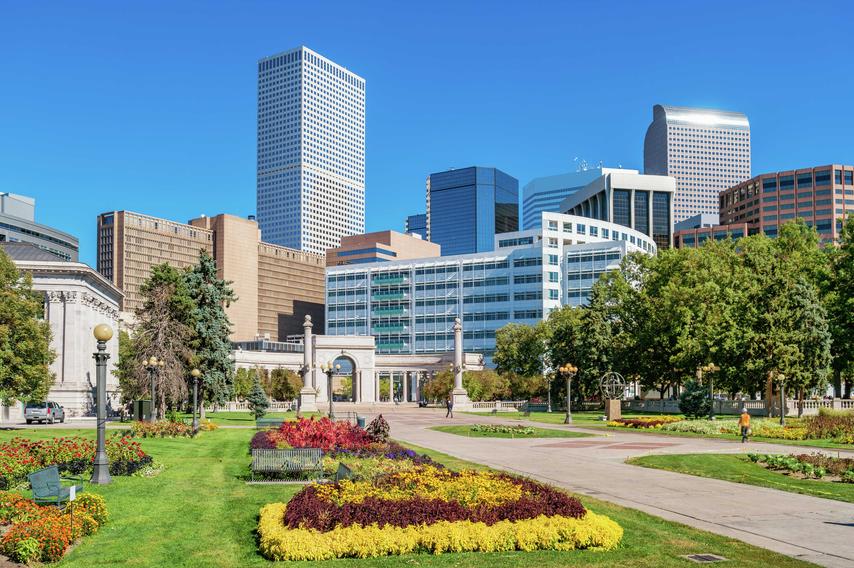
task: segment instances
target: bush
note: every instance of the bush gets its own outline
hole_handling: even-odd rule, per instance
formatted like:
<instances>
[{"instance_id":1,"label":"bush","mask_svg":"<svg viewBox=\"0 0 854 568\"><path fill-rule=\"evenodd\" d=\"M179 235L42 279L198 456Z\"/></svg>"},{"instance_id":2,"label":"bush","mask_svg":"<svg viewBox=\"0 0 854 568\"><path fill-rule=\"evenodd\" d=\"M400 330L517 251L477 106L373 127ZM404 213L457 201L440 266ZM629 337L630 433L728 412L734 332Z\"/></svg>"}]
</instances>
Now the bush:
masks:
<instances>
[{"instance_id":1,"label":"bush","mask_svg":"<svg viewBox=\"0 0 854 568\"><path fill-rule=\"evenodd\" d=\"M41 551L39 559L44 562L56 562L63 556L71 541L71 526L69 518L65 516L48 516L36 520L14 524L3 537L2 544L3 552L8 556L13 556L18 548L20 542L31 539L36 540Z\"/></svg>"},{"instance_id":2,"label":"bush","mask_svg":"<svg viewBox=\"0 0 854 568\"><path fill-rule=\"evenodd\" d=\"M204 431L212 431L218 429L220 426L209 419L205 419L200 421L199 426L199 430Z\"/></svg>"},{"instance_id":3,"label":"bush","mask_svg":"<svg viewBox=\"0 0 854 568\"><path fill-rule=\"evenodd\" d=\"M82 493L76 497L75 501L71 502L70 507L75 516L79 513L86 513L92 517L98 526L102 526L108 522L108 514L105 501L103 497L99 495L91 493Z\"/></svg>"},{"instance_id":4,"label":"bush","mask_svg":"<svg viewBox=\"0 0 854 568\"><path fill-rule=\"evenodd\" d=\"M266 413L269 406L269 401L266 394L263 389L259 380L256 376L251 390L248 395L247 400L249 406L256 420L262 418Z\"/></svg>"},{"instance_id":5,"label":"bush","mask_svg":"<svg viewBox=\"0 0 854 568\"><path fill-rule=\"evenodd\" d=\"M709 388L695 380L690 380L685 383L684 388L679 400L679 406L680 410L686 417L693 418L697 418L709 415L711 408L711 404Z\"/></svg>"},{"instance_id":6,"label":"bush","mask_svg":"<svg viewBox=\"0 0 854 568\"><path fill-rule=\"evenodd\" d=\"M803 418L803 422L806 428L806 436L810 439L833 439L842 443L850 443L854 442L854 414L847 412L831 411L820 409L820 414L817 416L812 416Z\"/></svg>"},{"instance_id":7,"label":"bush","mask_svg":"<svg viewBox=\"0 0 854 568\"><path fill-rule=\"evenodd\" d=\"M160 420L155 422L141 421L133 422L131 431L132 437L147 438L159 438L190 437L195 436L191 425L183 421Z\"/></svg>"},{"instance_id":8,"label":"bush","mask_svg":"<svg viewBox=\"0 0 854 568\"><path fill-rule=\"evenodd\" d=\"M366 429L367 434L373 442L384 443L388 441L390 431L390 427L381 414L371 421Z\"/></svg>"},{"instance_id":9,"label":"bush","mask_svg":"<svg viewBox=\"0 0 854 568\"><path fill-rule=\"evenodd\" d=\"M28 537L21 540L17 541L11 555L11 558L16 561L24 564L28 564L39 559L42 553L42 549L41 545L37 539L32 537Z\"/></svg>"},{"instance_id":10,"label":"bush","mask_svg":"<svg viewBox=\"0 0 854 568\"><path fill-rule=\"evenodd\" d=\"M677 422L684 420L680 417L676 416L656 416L652 417L643 417L631 419L619 419L608 422L608 426L640 429L651 428L659 428L666 424Z\"/></svg>"}]
</instances>

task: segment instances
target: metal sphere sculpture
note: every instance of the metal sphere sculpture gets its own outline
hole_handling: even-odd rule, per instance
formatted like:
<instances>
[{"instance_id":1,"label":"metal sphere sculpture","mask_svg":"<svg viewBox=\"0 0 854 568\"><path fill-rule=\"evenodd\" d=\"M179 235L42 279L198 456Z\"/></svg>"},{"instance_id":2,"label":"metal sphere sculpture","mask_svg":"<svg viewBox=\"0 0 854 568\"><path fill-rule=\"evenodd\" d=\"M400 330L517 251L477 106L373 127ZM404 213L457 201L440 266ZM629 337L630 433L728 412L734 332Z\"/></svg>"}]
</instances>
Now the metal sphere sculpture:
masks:
<instances>
[{"instance_id":1,"label":"metal sphere sculpture","mask_svg":"<svg viewBox=\"0 0 854 568\"><path fill-rule=\"evenodd\" d=\"M600 389L604 398L612 400L622 400L625 393L626 383L621 374L611 371L604 374L599 380Z\"/></svg>"}]
</instances>

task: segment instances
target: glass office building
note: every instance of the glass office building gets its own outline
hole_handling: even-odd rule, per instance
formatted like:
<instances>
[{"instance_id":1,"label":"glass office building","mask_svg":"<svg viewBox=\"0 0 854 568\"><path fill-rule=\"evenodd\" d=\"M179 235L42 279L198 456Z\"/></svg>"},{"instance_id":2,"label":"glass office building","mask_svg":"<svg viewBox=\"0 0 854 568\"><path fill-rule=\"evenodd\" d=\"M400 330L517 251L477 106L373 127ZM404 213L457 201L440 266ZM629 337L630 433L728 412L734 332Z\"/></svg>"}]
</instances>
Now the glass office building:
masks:
<instances>
[{"instance_id":1,"label":"glass office building","mask_svg":"<svg viewBox=\"0 0 854 568\"><path fill-rule=\"evenodd\" d=\"M422 238L427 239L427 217L425 213L406 216L404 231L407 234L416 234L421 236Z\"/></svg>"},{"instance_id":2,"label":"glass office building","mask_svg":"<svg viewBox=\"0 0 854 568\"><path fill-rule=\"evenodd\" d=\"M470 167L430 174L427 179L427 223L428 239L440 245L444 255L463 254L492 250L495 235L519 230L518 195L518 180L496 168Z\"/></svg>"},{"instance_id":3,"label":"glass office building","mask_svg":"<svg viewBox=\"0 0 854 568\"><path fill-rule=\"evenodd\" d=\"M560 204L567 197L603 174L603 168L597 167L575 172L535 178L522 188L522 221L521 230L540 228L541 212L560 212Z\"/></svg>"},{"instance_id":4,"label":"glass office building","mask_svg":"<svg viewBox=\"0 0 854 568\"><path fill-rule=\"evenodd\" d=\"M483 353L489 365L495 348L495 331L510 322L533 324L547 317L549 312L564 305L578 306L587 303L593 285L604 272L617 269L622 258L629 252L656 253L657 249L652 239L636 231L612 223L556 213L543 213L542 229L495 235L492 251L470 254L327 268L326 332L330 335L375 335L378 353L433 353L453 351L453 323L456 316L463 320L463 346L465 351Z\"/></svg>"}]
</instances>

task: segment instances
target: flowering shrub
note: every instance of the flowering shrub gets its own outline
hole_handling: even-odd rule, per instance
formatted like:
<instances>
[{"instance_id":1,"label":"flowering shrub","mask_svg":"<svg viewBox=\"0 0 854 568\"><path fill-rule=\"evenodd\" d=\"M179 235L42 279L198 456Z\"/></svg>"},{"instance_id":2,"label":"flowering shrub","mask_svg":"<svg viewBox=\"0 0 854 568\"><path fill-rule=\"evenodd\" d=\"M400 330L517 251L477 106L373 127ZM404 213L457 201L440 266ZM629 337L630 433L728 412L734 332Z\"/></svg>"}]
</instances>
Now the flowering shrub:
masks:
<instances>
[{"instance_id":1,"label":"flowering shrub","mask_svg":"<svg viewBox=\"0 0 854 568\"><path fill-rule=\"evenodd\" d=\"M607 425L613 427L619 427L639 429L656 429L660 428L664 425L682 421L683 418L676 416L653 416L651 417L643 417L628 419L619 419L607 422Z\"/></svg>"},{"instance_id":2,"label":"flowering shrub","mask_svg":"<svg viewBox=\"0 0 854 568\"><path fill-rule=\"evenodd\" d=\"M56 465L61 473L80 474L90 469L95 455L95 441L78 437L62 437L43 440L32 440L21 438L15 438L0 444L0 491L24 482L28 474L48 466ZM152 461L151 457L144 453L139 443L125 436L114 436L106 440L106 449L110 464L110 475L129 475Z\"/></svg>"},{"instance_id":3,"label":"flowering shrub","mask_svg":"<svg viewBox=\"0 0 854 568\"><path fill-rule=\"evenodd\" d=\"M471 432L510 434L516 436L529 436L535 434L535 429L532 427L520 425L502 425L480 424L475 424L470 427Z\"/></svg>"},{"instance_id":4,"label":"flowering shrub","mask_svg":"<svg viewBox=\"0 0 854 568\"><path fill-rule=\"evenodd\" d=\"M383 443L387 442L389 438L390 428L386 420L380 414L368 424L366 431L372 442Z\"/></svg>"},{"instance_id":5,"label":"flowering shrub","mask_svg":"<svg viewBox=\"0 0 854 568\"><path fill-rule=\"evenodd\" d=\"M265 448L319 448L326 452L359 450L366 448L373 442L365 430L348 422L334 422L325 417L315 421L313 417L309 419L302 418L298 420L284 422L278 429L259 432L253 438L251 444L252 449Z\"/></svg>"},{"instance_id":6,"label":"flowering shrub","mask_svg":"<svg viewBox=\"0 0 854 568\"><path fill-rule=\"evenodd\" d=\"M589 512L580 517L544 516L514 521L504 520L491 524L468 521L441 521L430 524L411 524L407 526L380 526L376 524L340 526L325 532L307 528L289 528L283 522L287 508L284 503L273 503L262 508L259 523L260 546L263 555L272 560L307 560L314 561L345 557L363 558L404 554L421 551L439 554L446 552L495 552L516 550L529 551L544 549L568 550L581 549L610 550L619 545L624 529L607 517Z\"/></svg>"},{"instance_id":7,"label":"flowering shrub","mask_svg":"<svg viewBox=\"0 0 854 568\"><path fill-rule=\"evenodd\" d=\"M55 507L38 505L32 501L16 493L0 492L0 524L11 525L0 541L0 551L18 562L30 562L36 560L51 562L59 560L63 555L72 541L83 536L93 534L108 519L102 498L95 495L83 494L78 497L80 501L67 509L64 513ZM101 523L95 518L100 517Z\"/></svg>"},{"instance_id":8,"label":"flowering shrub","mask_svg":"<svg viewBox=\"0 0 854 568\"><path fill-rule=\"evenodd\" d=\"M133 423L131 431L133 437L147 438L166 437L192 437L195 435L192 426L182 421L161 420L156 422L138 421Z\"/></svg>"},{"instance_id":9,"label":"flowering shrub","mask_svg":"<svg viewBox=\"0 0 854 568\"><path fill-rule=\"evenodd\" d=\"M840 443L854 443L854 413L846 412L823 412L817 416L811 416L803 419L806 438L811 439L831 439Z\"/></svg>"}]
</instances>

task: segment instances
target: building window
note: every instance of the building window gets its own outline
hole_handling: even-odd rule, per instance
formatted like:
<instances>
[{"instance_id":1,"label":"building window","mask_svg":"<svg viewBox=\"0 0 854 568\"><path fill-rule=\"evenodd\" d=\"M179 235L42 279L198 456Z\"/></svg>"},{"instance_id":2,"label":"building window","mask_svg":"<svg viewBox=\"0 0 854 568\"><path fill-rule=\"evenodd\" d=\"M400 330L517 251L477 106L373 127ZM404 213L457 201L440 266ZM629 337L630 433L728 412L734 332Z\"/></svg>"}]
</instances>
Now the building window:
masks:
<instances>
[{"instance_id":1,"label":"building window","mask_svg":"<svg viewBox=\"0 0 854 568\"><path fill-rule=\"evenodd\" d=\"M613 195L613 222L627 227L631 227L630 205L631 207L630 200L631 193L626 190L614 190Z\"/></svg>"}]
</instances>

